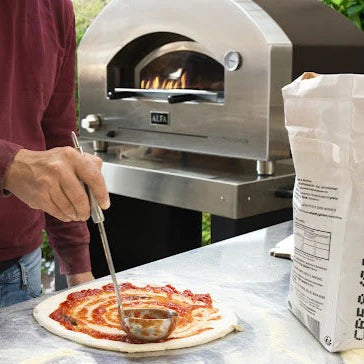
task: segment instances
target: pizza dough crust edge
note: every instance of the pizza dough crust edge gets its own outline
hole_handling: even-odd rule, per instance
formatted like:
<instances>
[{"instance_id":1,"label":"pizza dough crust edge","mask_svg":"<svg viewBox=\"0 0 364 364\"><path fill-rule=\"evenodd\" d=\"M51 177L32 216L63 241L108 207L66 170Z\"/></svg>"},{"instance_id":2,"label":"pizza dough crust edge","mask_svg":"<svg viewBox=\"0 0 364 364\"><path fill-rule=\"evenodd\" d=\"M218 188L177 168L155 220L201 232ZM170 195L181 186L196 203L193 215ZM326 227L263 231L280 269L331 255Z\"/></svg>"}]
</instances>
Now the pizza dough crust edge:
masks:
<instances>
[{"instance_id":1,"label":"pizza dough crust edge","mask_svg":"<svg viewBox=\"0 0 364 364\"><path fill-rule=\"evenodd\" d=\"M97 339L83 333L68 330L59 323L49 317L49 314L58 308L59 304L66 300L67 296L73 292L93 288L100 288L104 285L110 283L108 280L94 282L67 290L44 300L37 305L33 311L33 315L40 325L50 332L59 336L84 345L100 349L110 350L129 353L144 352L160 351L185 348L199 345L221 338L234 330L237 323L237 316L230 310L214 301L214 307L218 308L222 317L222 320L211 321L211 325L212 329L193 336L159 343L133 344L103 339ZM147 285L144 283L137 283L133 282L136 285ZM161 284L148 283L152 285L159 285Z\"/></svg>"}]
</instances>

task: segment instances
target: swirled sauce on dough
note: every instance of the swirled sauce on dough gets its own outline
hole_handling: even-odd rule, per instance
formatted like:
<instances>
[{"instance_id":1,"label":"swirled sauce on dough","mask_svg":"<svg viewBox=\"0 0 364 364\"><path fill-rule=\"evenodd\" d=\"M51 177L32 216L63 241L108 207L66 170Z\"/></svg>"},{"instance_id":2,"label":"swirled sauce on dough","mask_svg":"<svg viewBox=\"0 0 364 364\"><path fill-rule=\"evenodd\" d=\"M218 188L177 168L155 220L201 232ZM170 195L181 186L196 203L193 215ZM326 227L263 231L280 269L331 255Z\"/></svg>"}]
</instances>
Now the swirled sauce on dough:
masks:
<instances>
[{"instance_id":1,"label":"swirled sauce on dough","mask_svg":"<svg viewBox=\"0 0 364 364\"><path fill-rule=\"evenodd\" d=\"M171 285L139 287L127 282L119 285L124 308L167 308L176 311L178 315L176 328L166 340L173 340L196 335L212 328L208 322L221 319L217 308L213 307L212 300L209 294L194 294L189 290L179 291ZM99 289L89 289L71 293L67 297L66 301L62 302L56 310L48 316L52 319L57 321L67 329L83 333L98 339L104 339L142 344L129 338L120 326L117 305L113 287L111 283Z\"/></svg>"}]
</instances>

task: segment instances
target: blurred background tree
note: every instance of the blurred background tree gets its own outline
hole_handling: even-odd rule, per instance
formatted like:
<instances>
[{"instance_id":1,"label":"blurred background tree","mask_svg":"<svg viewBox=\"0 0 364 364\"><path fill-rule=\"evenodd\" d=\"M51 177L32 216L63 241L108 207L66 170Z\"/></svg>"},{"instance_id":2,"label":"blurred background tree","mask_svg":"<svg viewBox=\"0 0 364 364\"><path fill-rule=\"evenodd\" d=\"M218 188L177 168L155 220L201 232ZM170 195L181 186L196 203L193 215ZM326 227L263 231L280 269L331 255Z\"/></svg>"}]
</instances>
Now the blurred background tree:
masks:
<instances>
[{"instance_id":1,"label":"blurred background tree","mask_svg":"<svg viewBox=\"0 0 364 364\"><path fill-rule=\"evenodd\" d=\"M88 27L95 18L98 15L105 5L106 5L112 0L73 0L73 4L76 18L76 41L78 46L80 42Z\"/></svg>"},{"instance_id":2,"label":"blurred background tree","mask_svg":"<svg viewBox=\"0 0 364 364\"><path fill-rule=\"evenodd\" d=\"M341 13L349 18L359 29L364 30L364 0L320 0L332 7Z\"/></svg>"}]
</instances>

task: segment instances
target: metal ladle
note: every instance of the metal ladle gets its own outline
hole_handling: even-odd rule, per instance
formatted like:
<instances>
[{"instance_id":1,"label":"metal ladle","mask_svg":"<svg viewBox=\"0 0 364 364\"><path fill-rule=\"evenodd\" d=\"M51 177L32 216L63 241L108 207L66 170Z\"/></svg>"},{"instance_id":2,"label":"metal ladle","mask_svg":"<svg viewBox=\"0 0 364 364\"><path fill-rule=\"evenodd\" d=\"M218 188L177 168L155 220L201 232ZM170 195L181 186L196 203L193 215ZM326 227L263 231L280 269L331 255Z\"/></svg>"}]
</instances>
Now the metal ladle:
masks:
<instances>
[{"instance_id":1,"label":"metal ladle","mask_svg":"<svg viewBox=\"0 0 364 364\"><path fill-rule=\"evenodd\" d=\"M91 191L86 185L85 187L89 198L91 209L91 215L93 222L97 224L99 229L100 235L116 296L121 326L128 336L136 341L149 342L159 341L168 337L175 328L177 315L175 311L166 309L142 308L123 309L123 306L117 281L113 262L103 222L105 219L102 211ZM83 150L79 143L76 134L72 131L71 137L75 148L84 156Z\"/></svg>"}]
</instances>

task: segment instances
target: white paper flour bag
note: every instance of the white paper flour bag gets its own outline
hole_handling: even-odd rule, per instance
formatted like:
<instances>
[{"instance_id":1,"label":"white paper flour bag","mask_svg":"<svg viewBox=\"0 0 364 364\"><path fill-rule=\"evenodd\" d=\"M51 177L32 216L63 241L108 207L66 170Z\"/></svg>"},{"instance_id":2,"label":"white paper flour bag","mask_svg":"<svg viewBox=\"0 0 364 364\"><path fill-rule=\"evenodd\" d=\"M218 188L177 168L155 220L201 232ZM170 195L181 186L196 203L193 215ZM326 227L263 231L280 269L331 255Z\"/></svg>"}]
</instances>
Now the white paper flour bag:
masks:
<instances>
[{"instance_id":1,"label":"white paper flour bag","mask_svg":"<svg viewBox=\"0 0 364 364\"><path fill-rule=\"evenodd\" d=\"M364 75L341 74L337 75L319 75L308 73L283 88L286 124L288 131L296 175L293 203L294 215L294 232L295 250L290 282L289 305L291 310L322 344L328 351L339 351L354 348L364 348Z\"/></svg>"}]
</instances>

